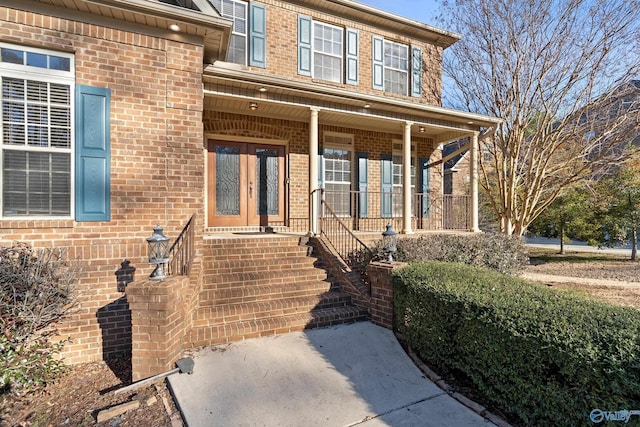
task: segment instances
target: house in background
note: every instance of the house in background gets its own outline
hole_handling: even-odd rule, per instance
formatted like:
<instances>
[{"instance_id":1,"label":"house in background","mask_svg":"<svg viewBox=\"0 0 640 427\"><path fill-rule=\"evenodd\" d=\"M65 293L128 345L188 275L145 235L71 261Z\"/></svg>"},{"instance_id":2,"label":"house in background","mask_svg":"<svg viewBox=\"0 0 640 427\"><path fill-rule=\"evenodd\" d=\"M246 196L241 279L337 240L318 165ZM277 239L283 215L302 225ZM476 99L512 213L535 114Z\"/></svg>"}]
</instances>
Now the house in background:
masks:
<instances>
[{"instance_id":1,"label":"house in background","mask_svg":"<svg viewBox=\"0 0 640 427\"><path fill-rule=\"evenodd\" d=\"M388 222L403 233L450 228L477 231L477 185L475 161L479 131L496 125L498 119L441 107L441 62L443 50L458 40L455 34L348 0L161 0L5 0L0 7L0 70L2 111L0 145L0 238L3 245L18 241L38 246L65 247L82 268L78 286L79 307L60 327L60 338L72 337L63 354L71 364L131 353L141 351L156 351L154 361L167 364L176 354L154 345L156 334L170 334L176 349L291 330L294 314L272 314L268 321L254 317L233 320L227 315L241 302L248 311L248 276L232 285L231 277L270 269L247 261L260 244L271 252L282 242L239 235L269 231L325 236L328 217L336 218L351 231L380 233ZM461 223L445 225L441 169L428 167L443 158L439 146L465 137L471 140L468 210ZM138 283L150 273L145 241L157 224L163 224L165 235L190 249L179 253L189 260L171 272L188 273L167 289L162 281L146 287ZM162 288L168 293L154 296L157 311L178 307L181 311L162 332L152 319L143 324L136 314L140 299ZM116 278L126 259L136 268L136 278L127 290ZM278 273L255 285L270 292L285 273ZM297 317L306 306L296 303ZM294 327L309 326L301 320Z\"/></svg>"}]
</instances>

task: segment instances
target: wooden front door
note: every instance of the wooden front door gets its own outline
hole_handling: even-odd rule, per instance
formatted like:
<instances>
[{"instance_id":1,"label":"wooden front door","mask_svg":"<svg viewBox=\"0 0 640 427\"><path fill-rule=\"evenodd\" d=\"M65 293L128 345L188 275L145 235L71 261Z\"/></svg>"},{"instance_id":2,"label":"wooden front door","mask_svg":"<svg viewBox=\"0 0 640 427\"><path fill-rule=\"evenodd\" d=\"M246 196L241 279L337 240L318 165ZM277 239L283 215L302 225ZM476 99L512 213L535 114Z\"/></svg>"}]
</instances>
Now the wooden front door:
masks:
<instances>
[{"instance_id":1,"label":"wooden front door","mask_svg":"<svg viewBox=\"0 0 640 427\"><path fill-rule=\"evenodd\" d=\"M209 140L208 146L208 226L264 226L285 220L285 151L283 146Z\"/></svg>"}]
</instances>

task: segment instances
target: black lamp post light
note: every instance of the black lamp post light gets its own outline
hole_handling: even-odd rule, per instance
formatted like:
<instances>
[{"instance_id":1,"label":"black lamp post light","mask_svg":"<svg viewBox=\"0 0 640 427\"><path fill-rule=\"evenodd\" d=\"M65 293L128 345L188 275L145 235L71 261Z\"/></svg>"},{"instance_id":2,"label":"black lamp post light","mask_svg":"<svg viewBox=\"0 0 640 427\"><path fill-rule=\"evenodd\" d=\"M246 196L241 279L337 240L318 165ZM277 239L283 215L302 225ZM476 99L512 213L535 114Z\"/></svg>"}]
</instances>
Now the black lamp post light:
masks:
<instances>
[{"instance_id":1,"label":"black lamp post light","mask_svg":"<svg viewBox=\"0 0 640 427\"><path fill-rule=\"evenodd\" d=\"M164 270L164 266L169 260L168 256L169 244L170 239L163 234L163 228L158 224L154 229L153 235L146 239L148 243L148 255L149 263L156 266L150 276L150 279L155 280L162 280L167 277Z\"/></svg>"},{"instance_id":2,"label":"black lamp post light","mask_svg":"<svg viewBox=\"0 0 640 427\"><path fill-rule=\"evenodd\" d=\"M386 225L386 230L382 234L383 238L382 242L383 250L388 256L386 262L389 263L394 263L393 259L392 254L397 251L397 237L398 233L393 229L390 223Z\"/></svg>"}]
</instances>

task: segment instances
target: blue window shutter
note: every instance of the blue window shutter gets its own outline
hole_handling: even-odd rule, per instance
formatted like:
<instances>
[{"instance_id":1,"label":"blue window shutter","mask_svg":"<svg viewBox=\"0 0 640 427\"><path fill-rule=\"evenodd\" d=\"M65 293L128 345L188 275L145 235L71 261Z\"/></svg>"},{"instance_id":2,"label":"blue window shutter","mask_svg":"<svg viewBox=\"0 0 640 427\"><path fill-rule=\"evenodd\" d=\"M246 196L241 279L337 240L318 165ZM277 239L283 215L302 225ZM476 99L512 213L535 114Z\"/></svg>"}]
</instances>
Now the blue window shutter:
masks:
<instances>
[{"instance_id":1,"label":"blue window shutter","mask_svg":"<svg viewBox=\"0 0 640 427\"><path fill-rule=\"evenodd\" d=\"M318 151L318 188L324 188L324 171L323 164L324 166L323 157L323 148L319 146Z\"/></svg>"},{"instance_id":2,"label":"blue window shutter","mask_svg":"<svg viewBox=\"0 0 640 427\"><path fill-rule=\"evenodd\" d=\"M311 77L312 73L312 20L309 16L299 15L298 18L298 74Z\"/></svg>"},{"instance_id":3,"label":"blue window shutter","mask_svg":"<svg viewBox=\"0 0 640 427\"><path fill-rule=\"evenodd\" d=\"M388 154L382 154L381 157L381 213L382 217L392 217L392 204L393 182L393 170L392 155Z\"/></svg>"},{"instance_id":4,"label":"blue window shutter","mask_svg":"<svg viewBox=\"0 0 640 427\"><path fill-rule=\"evenodd\" d=\"M419 176L420 180L420 185L422 196L422 200L421 213L423 218L429 217L430 205L430 175L429 158L419 158L420 166L420 172Z\"/></svg>"},{"instance_id":5,"label":"blue window shutter","mask_svg":"<svg viewBox=\"0 0 640 427\"><path fill-rule=\"evenodd\" d=\"M359 49L358 30L347 28L346 31L346 83L352 85L358 85L359 81Z\"/></svg>"},{"instance_id":6,"label":"blue window shutter","mask_svg":"<svg viewBox=\"0 0 640 427\"><path fill-rule=\"evenodd\" d=\"M360 152L356 153L357 163L357 191L359 192L358 201L359 208L358 209L358 214L360 218L367 218L368 216L368 153Z\"/></svg>"},{"instance_id":7,"label":"blue window shutter","mask_svg":"<svg viewBox=\"0 0 640 427\"><path fill-rule=\"evenodd\" d=\"M251 3L250 8L250 58L249 65L262 68L266 68L266 12L265 5L255 3Z\"/></svg>"},{"instance_id":8,"label":"blue window shutter","mask_svg":"<svg viewBox=\"0 0 640 427\"><path fill-rule=\"evenodd\" d=\"M422 48L413 45L412 50L412 62L411 85L411 95L414 97L422 97Z\"/></svg>"},{"instance_id":9,"label":"blue window shutter","mask_svg":"<svg viewBox=\"0 0 640 427\"><path fill-rule=\"evenodd\" d=\"M110 90L106 88L84 86L78 85L76 89L75 160L75 221L110 221Z\"/></svg>"},{"instance_id":10,"label":"blue window shutter","mask_svg":"<svg viewBox=\"0 0 640 427\"><path fill-rule=\"evenodd\" d=\"M373 79L373 89L380 90L384 90L384 40L382 37L373 35L372 39L373 53L372 51L373 62L372 66L373 72L372 71Z\"/></svg>"}]
</instances>

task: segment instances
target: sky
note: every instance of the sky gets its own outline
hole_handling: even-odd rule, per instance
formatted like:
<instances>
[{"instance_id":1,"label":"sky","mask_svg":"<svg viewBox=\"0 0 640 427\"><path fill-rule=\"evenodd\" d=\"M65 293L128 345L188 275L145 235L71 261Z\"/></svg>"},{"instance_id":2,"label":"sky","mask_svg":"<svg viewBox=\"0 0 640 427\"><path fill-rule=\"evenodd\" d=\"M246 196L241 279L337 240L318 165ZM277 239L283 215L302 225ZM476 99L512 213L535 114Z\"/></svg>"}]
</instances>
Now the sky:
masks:
<instances>
[{"instance_id":1,"label":"sky","mask_svg":"<svg viewBox=\"0 0 640 427\"><path fill-rule=\"evenodd\" d=\"M436 0L355 0L358 2L364 4L389 12L437 27L442 27L437 23L435 19L439 11L439 7Z\"/></svg>"}]
</instances>

